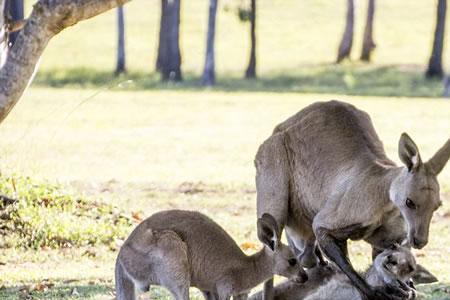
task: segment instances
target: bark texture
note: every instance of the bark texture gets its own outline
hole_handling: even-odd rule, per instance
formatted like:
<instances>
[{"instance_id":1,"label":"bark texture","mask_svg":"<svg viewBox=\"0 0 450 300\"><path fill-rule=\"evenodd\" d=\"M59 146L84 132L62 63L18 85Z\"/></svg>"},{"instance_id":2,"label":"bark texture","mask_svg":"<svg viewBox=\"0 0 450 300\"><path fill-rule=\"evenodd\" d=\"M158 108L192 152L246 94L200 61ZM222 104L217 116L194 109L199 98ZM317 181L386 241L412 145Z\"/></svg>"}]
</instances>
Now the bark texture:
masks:
<instances>
[{"instance_id":1,"label":"bark texture","mask_svg":"<svg viewBox=\"0 0 450 300\"><path fill-rule=\"evenodd\" d=\"M6 22L5 15L5 8L6 0L0 0L0 68L2 67L6 58L8 49L7 44Z\"/></svg>"},{"instance_id":2,"label":"bark texture","mask_svg":"<svg viewBox=\"0 0 450 300\"><path fill-rule=\"evenodd\" d=\"M23 20L24 18L24 5L23 0L6 0L7 2L7 6L9 17L10 17L12 21L16 21ZM13 45L15 41L19 32L12 32L9 36L9 43Z\"/></svg>"},{"instance_id":3,"label":"bark texture","mask_svg":"<svg viewBox=\"0 0 450 300\"><path fill-rule=\"evenodd\" d=\"M117 49L117 58L115 74L117 75L119 74L126 73L126 63L125 40L125 29L124 10L123 6L121 6L117 8L117 10L118 42Z\"/></svg>"},{"instance_id":4,"label":"bark texture","mask_svg":"<svg viewBox=\"0 0 450 300\"><path fill-rule=\"evenodd\" d=\"M372 52L375 49L376 45L373 38L373 26L375 11L375 0L369 0L368 2L368 6L366 22L363 39L362 51L360 59L363 61L370 61Z\"/></svg>"},{"instance_id":5,"label":"bark texture","mask_svg":"<svg viewBox=\"0 0 450 300\"><path fill-rule=\"evenodd\" d=\"M208 27L207 34L206 49L205 64L202 77L202 84L206 86L211 86L215 84L215 39L216 23L216 19L218 0L209 0L209 8Z\"/></svg>"},{"instance_id":6,"label":"bark texture","mask_svg":"<svg viewBox=\"0 0 450 300\"><path fill-rule=\"evenodd\" d=\"M342 39L339 46L338 51L336 62L339 63L346 58L350 57L353 42L354 24L354 0L347 0L346 23Z\"/></svg>"},{"instance_id":7,"label":"bark texture","mask_svg":"<svg viewBox=\"0 0 450 300\"><path fill-rule=\"evenodd\" d=\"M254 78L256 78L256 0L251 0L251 8L250 17L251 29L250 33L251 39L251 47L250 58L248 66L246 70L245 77L249 79Z\"/></svg>"},{"instance_id":8,"label":"bark texture","mask_svg":"<svg viewBox=\"0 0 450 300\"><path fill-rule=\"evenodd\" d=\"M124 4L131 0L40 0L34 5L30 16L27 21L25 26L20 32L13 47L9 51L5 63L0 70L0 122L2 122L20 98L25 90L34 73L36 64L51 38L52 38L64 29L74 25L80 21L91 18L111 9Z\"/></svg>"},{"instance_id":9,"label":"bark texture","mask_svg":"<svg viewBox=\"0 0 450 300\"><path fill-rule=\"evenodd\" d=\"M181 57L179 43L180 12L181 6L181 0L161 0L161 15L160 28L159 41L158 54L156 68L161 74L163 81L171 80L176 81L182 81L181 64Z\"/></svg>"},{"instance_id":10,"label":"bark texture","mask_svg":"<svg viewBox=\"0 0 450 300\"><path fill-rule=\"evenodd\" d=\"M446 15L447 0L438 0L437 13L437 18L435 30L434 35L434 39L432 52L429 61L428 67L426 73L426 77L429 78L436 77L441 79L443 75L442 62L442 55L444 44L444 39Z\"/></svg>"}]
</instances>

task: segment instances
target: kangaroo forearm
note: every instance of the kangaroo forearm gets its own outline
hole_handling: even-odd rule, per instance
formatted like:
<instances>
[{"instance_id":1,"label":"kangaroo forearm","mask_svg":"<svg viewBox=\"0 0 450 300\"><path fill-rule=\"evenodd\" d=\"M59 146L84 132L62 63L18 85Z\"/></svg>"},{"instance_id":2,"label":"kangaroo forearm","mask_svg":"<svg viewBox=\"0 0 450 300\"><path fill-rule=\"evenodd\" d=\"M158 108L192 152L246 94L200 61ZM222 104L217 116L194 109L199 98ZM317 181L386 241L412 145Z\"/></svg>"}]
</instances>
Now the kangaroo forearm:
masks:
<instances>
[{"instance_id":1,"label":"kangaroo forearm","mask_svg":"<svg viewBox=\"0 0 450 300\"><path fill-rule=\"evenodd\" d=\"M273 284L274 280L273 277L271 278L265 282L264 283L263 289L262 300L273 300L274 298L274 288Z\"/></svg>"},{"instance_id":2,"label":"kangaroo forearm","mask_svg":"<svg viewBox=\"0 0 450 300\"><path fill-rule=\"evenodd\" d=\"M368 295L371 293L371 289L365 281L353 268L346 254L346 240L338 240L329 234L328 230L324 229L317 229L316 234L317 240L322 250L327 257L331 260L338 265L338 266L348 277L354 286L360 290L364 294Z\"/></svg>"}]
</instances>

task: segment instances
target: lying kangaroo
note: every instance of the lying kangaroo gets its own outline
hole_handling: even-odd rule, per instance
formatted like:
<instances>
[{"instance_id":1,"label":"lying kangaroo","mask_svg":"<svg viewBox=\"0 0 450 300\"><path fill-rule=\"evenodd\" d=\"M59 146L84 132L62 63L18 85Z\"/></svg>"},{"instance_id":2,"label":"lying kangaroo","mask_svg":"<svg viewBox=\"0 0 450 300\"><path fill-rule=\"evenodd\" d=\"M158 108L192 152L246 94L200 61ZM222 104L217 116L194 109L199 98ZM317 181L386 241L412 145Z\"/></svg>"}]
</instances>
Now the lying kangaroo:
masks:
<instances>
[{"instance_id":1,"label":"lying kangaroo","mask_svg":"<svg viewBox=\"0 0 450 300\"><path fill-rule=\"evenodd\" d=\"M366 113L349 104L336 101L313 103L276 127L274 133L261 145L255 158L257 194L257 214L270 213L277 221L280 230L284 229L300 250L305 245L313 245L316 238L322 252L347 275L354 286L370 299L400 299L404 296L389 295L384 289L370 287L352 267L347 255L347 239L364 240L372 245L375 254L395 243L401 243L406 237L414 248L423 248L427 243L430 223L433 213L441 204L439 197L439 185L436 177L443 168L450 156L450 140L427 162L423 164L418 148L407 134L402 134L399 143L399 156L405 166L397 167L386 155L369 117ZM270 289L273 279L266 282L266 298L270 298ZM399 286L395 290L402 294ZM309 254L314 252L309 246Z\"/></svg>"},{"instance_id":2,"label":"lying kangaroo","mask_svg":"<svg viewBox=\"0 0 450 300\"><path fill-rule=\"evenodd\" d=\"M346 275L339 271L337 267L331 264L325 266L321 265L307 271L309 279L305 284L300 285L287 281L278 285L274 289L274 300L363 300L362 296L356 288L351 283ZM394 245L391 249L387 249L378 255L364 276L368 284L373 287L378 287L388 285L398 281L402 288L407 294L408 299L415 299L415 291L411 283L411 279L416 269L416 263L413 254L407 248ZM250 297L250 300L260 300L263 294L260 292Z\"/></svg>"},{"instance_id":3,"label":"lying kangaroo","mask_svg":"<svg viewBox=\"0 0 450 300\"><path fill-rule=\"evenodd\" d=\"M152 284L164 286L174 295L177 300L189 300L189 286L200 288L207 300L215 299L224 300L232 297L246 300L249 290L275 274L292 278L296 281L303 282L307 279L306 274L298 262L294 254L289 247L281 243L278 226L274 218L268 214L263 214L257 221L258 237L265 246L262 250L255 254L250 256L245 255L230 236L216 223L207 217L197 212L177 210L170 210L157 213L145 220L133 231L120 250L116 263L116 292L118 300L136 299L135 290L147 291Z\"/></svg>"}]
</instances>

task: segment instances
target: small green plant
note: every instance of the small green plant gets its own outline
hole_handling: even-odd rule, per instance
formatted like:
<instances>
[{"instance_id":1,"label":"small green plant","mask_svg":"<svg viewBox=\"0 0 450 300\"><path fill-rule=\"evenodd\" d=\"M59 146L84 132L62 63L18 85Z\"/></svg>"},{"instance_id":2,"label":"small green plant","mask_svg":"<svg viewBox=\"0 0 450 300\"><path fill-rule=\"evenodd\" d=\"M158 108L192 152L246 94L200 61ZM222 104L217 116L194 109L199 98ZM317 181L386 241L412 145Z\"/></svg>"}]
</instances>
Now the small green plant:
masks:
<instances>
[{"instance_id":1,"label":"small green plant","mask_svg":"<svg viewBox=\"0 0 450 300\"><path fill-rule=\"evenodd\" d=\"M92 201L65 191L61 186L44 183L36 183L28 177L8 176L10 177L0 176L0 194L5 195L0 198L0 247L21 247L37 249L44 247L54 248L103 244L109 245L117 239L122 239L129 231L131 225L131 219L114 206L100 202Z\"/></svg>"}]
</instances>

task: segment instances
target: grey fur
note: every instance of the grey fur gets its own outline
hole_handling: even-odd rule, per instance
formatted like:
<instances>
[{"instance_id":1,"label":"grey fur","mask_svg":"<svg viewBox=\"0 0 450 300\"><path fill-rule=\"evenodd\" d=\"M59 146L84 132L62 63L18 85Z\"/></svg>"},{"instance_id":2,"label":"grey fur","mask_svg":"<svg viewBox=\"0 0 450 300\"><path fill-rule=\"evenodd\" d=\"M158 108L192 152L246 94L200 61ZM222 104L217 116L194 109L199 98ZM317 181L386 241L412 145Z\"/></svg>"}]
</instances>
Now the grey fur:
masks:
<instances>
[{"instance_id":1,"label":"grey fur","mask_svg":"<svg viewBox=\"0 0 450 300\"><path fill-rule=\"evenodd\" d=\"M131 234L125 242L120 251L116 263L116 292L118 300L134 300L139 292L148 290L151 285L160 285L165 287L174 295L177 300L189 300L189 286L198 287L203 293L206 300L224 300L232 297L246 300L249 290L275 274L291 278L302 282L306 280L306 274L296 259L294 254L289 247L281 243L278 226L274 218L266 213L258 221L258 236L265 245L262 250L255 254L250 256L245 255L231 237L216 223L201 213L181 210L170 210L157 213L142 222Z\"/></svg>"},{"instance_id":2,"label":"grey fur","mask_svg":"<svg viewBox=\"0 0 450 300\"><path fill-rule=\"evenodd\" d=\"M401 136L399 144L399 155L406 166L397 167L386 155L368 114L349 104L337 101L314 103L277 126L271 136L261 145L255 158L257 195L257 215L269 213L276 218L281 231L285 228L294 244L300 249L306 244L313 245L316 238L321 248L328 257L338 265L357 287L371 299L388 296L370 288L354 270L346 258L346 241L363 239L370 243L377 252L395 243L400 243L407 238L413 247L421 248L427 244L429 225L434 211L440 206L439 185L436 177L446 163L450 155L450 139L428 163L423 163L417 147L407 133ZM409 197L416 206L415 210L407 207L406 202ZM308 257L301 260L312 261Z\"/></svg>"},{"instance_id":3,"label":"grey fur","mask_svg":"<svg viewBox=\"0 0 450 300\"><path fill-rule=\"evenodd\" d=\"M345 274L339 271L335 265L331 264L325 266L318 266L307 271L309 280L301 285L286 281L274 287L274 300L363 300L362 296L356 288L351 283ZM415 290L407 284L415 272L416 268L416 263L414 257L408 248L401 247L384 250L375 260L364 276L369 285L373 287L394 286L399 285L408 292L408 299L413 299L415 296ZM251 296L249 300L262 300L262 291Z\"/></svg>"}]
</instances>

